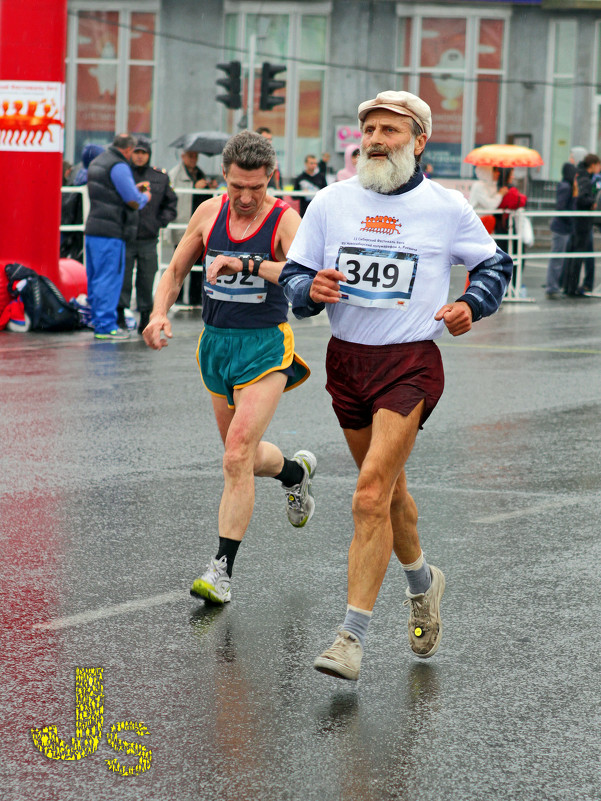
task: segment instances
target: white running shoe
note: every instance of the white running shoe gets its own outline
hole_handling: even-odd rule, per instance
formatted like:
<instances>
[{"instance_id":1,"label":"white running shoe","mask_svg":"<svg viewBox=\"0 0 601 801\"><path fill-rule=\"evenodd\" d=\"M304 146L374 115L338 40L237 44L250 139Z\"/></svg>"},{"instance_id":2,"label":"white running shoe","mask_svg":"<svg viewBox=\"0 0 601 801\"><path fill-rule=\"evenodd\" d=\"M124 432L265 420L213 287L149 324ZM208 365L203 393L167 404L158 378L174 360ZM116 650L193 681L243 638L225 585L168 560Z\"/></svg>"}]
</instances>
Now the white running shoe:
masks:
<instances>
[{"instance_id":1,"label":"white running shoe","mask_svg":"<svg viewBox=\"0 0 601 801\"><path fill-rule=\"evenodd\" d=\"M332 646L314 660L315 669L326 674L339 678L356 681L359 676L363 650L358 638L353 634L345 630L340 629Z\"/></svg>"},{"instance_id":2,"label":"white running shoe","mask_svg":"<svg viewBox=\"0 0 601 801\"><path fill-rule=\"evenodd\" d=\"M190 591L191 595L209 600L214 603L224 604L231 601L231 596L230 579L227 573L227 559L225 555L219 560L212 558L204 574L199 578L195 580Z\"/></svg>"},{"instance_id":3,"label":"white running shoe","mask_svg":"<svg viewBox=\"0 0 601 801\"><path fill-rule=\"evenodd\" d=\"M439 646L443 630L440 609L440 604L445 588L445 578L441 569L429 564L432 580L429 589L423 594L412 595L407 588L406 592L407 598L403 604L410 607L408 627L410 646L417 657L425 659L433 656Z\"/></svg>"},{"instance_id":4,"label":"white running shoe","mask_svg":"<svg viewBox=\"0 0 601 801\"><path fill-rule=\"evenodd\" d=\"M315 474L317 461L313 453L306 450L298 450L292 458L303 468L304 476L299 484L289 487L282 485L286 495L287 511L288 518L291 524L296 527L304 527L314 514L315 504L311 491L312 478Z\"/></svg>"}]
</instances>

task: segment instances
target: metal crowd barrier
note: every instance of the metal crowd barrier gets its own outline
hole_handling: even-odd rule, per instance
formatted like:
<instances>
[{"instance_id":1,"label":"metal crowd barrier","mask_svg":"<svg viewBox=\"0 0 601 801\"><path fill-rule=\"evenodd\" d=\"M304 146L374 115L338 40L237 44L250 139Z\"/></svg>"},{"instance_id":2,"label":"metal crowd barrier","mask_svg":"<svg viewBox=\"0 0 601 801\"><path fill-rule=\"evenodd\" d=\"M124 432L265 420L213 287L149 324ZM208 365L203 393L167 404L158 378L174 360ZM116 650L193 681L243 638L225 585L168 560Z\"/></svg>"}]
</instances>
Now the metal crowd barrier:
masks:
<instances>
[{"instance_id":1,"label":"metal crowd barrier","mask_svg":"<svg viewBox=\"0 0 601 801\"><path fill-rule=\"evenodd\" d=\"M508 251L514 262L514 278L508 287L504 301L515 302L533 302L535 300L522 292L522 278L525 260L532 261L548 260L552 258L587 257L595 257L600 254L593 251L576 253L572 252L558 253L550 251L527 250L524 244L524 219L528 218L532 224L534 220L542 218L565 217L591 217L601 222L601 211L564 211L546 210L538 211L523 209L508 212L503 210L490 211L474 209L480 215L491 215L509 214L508 233L498 237L508 242ZM161 229L157 246L158 250L159 270L157 274L157 282L169 263L174 247L169 240L169 232L175 230L186 230L187 223L171 223L165 228ZM62 186L61 192L77 192L82 193L83 223L75 225L60 225L60 231L84 231L86 218L89 212L89 199L86 187ZM179 195L222 195L225 188L211 189L199 189L177 188L173 190ZM288 198L311 197L317 192L275 190L270 189L269 193L278 197ZM196 264L191 270L202 272L202 266ZM169 260L163 260L166 251L169 255ZM187 294L187 284L184 290Z\"/></svg>"}]
</instances>

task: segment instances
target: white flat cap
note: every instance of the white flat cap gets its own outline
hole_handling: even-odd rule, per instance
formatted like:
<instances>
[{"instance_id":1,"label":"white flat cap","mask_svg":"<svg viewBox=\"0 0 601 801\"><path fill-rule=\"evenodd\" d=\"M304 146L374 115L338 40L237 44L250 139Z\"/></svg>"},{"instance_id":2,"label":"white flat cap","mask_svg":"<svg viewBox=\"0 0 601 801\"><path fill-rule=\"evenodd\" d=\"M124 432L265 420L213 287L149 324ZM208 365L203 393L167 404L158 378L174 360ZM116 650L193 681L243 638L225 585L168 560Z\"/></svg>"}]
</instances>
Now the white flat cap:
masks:
<instances>
[{"instance_id":1,"label":"white flat cap","mask_svg":"<svg viewBox=\"0 0 601 801\"><path fill-rule=\"evenodd\" d=\"M366 115L372 110L385 109L401 115L408 116L415 120L429 139L432 129L432 119L431 110L428 104L416 95L405 91L386 91L378 94L376 98L361 103L358 108L358 116L361 127Z\"/></svg>"}]
</instances>

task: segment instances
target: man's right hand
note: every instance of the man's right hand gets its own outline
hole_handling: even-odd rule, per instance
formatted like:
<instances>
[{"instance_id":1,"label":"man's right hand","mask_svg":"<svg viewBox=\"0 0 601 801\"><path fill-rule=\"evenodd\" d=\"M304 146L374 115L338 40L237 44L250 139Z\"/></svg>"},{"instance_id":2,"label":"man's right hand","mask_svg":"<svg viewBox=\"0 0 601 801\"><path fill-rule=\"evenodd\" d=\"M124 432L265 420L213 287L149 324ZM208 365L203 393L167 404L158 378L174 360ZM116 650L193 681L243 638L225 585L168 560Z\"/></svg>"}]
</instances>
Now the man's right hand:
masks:
<instances>
[{"instance_id":1,"label":"man's right hand","mask_svg":"<svg viewBox=\"0 0 601 801\"><path fill-rule=\"evenodd\" d=\"M310 299L317 303L337 303L340 299L340 294L339 282L347 280L345 275L332 267L318 271L312 283L310 293Z\"/></svg>"},{"instance_id":2,"label":"man's right hand","mask_svg":"<svg viewBox=\"0 0 601 801\"><path fill-rule=\"evenodd\" d=\"M141 193L147 195L149 202L151 198L150 183L146 181L135 184L136 186Z\"/></svg>"},{"instance_id":3,"label":"man's right hand","mask_svg":"<svg viewBox=\"0 0 601 801\"><path fill-rule=\"evenodd\" d=\"M146 344L153 349L158 350L168 345L168 340L173 336L170 323L166 315L158 314L156 316L152 315L148 324L143 332L143 337ZM165 338L161 336L161 332L164 332Z\"/></svg>"}]
</instances>

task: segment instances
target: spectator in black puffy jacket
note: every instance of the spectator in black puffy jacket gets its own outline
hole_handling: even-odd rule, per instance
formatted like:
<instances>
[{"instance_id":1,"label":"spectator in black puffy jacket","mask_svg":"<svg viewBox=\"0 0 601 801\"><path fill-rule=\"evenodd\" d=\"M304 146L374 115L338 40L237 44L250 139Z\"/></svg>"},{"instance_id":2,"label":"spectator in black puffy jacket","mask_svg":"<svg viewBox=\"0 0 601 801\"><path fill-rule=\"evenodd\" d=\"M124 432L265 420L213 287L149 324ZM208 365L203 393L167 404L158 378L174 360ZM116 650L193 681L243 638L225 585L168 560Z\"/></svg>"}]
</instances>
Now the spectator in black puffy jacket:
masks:
<instances>
[{"instance_id":1,"label":"spectator in black puffy jacket","mask_svg":"<svg viewBox=\"0 0 601 801\"><path fill-rule=\"evenodd\" d=\"M121 328L126 328L124 309L130 306L133 281L133 270L136 265L136 302L140 317L138 328L140 335L148 323L153 304L153 296L152 292L155 275L158 269L157 247L159 231L177 217L177 196L171 187L169 177L164 169L150 166L151 148L149 141L141 136L137 141L130 161L135 182L140 188L150 188L151 199L139 214L136 240L127 241L124 278L118 308L118 323Z\"/></svg>"}]
</instances>

